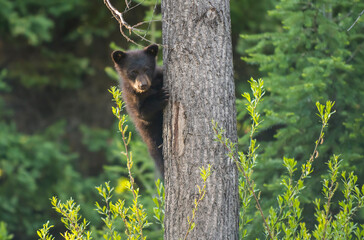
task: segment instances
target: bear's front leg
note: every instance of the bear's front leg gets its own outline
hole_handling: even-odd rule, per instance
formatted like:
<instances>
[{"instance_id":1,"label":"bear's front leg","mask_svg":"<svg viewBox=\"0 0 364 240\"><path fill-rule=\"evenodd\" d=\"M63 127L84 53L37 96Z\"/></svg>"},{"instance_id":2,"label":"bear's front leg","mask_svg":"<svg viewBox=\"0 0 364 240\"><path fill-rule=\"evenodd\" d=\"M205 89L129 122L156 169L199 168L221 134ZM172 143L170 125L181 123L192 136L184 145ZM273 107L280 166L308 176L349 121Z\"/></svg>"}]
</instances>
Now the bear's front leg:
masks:
<instances>
[{"instance_id":1,"label":"bear's front leg","mask_svg":"<svg viewBox=\"0 0 364 240\"><path fill-rule=\"evenodd\" d=\"M157 113L163 110L167 103L169 98L169 94L167 89L163 88L161 88L157 93L149 96L139 105L139 109L140 117L145 120L150 120L154 118Z\"/></svg>"}]
</instances>

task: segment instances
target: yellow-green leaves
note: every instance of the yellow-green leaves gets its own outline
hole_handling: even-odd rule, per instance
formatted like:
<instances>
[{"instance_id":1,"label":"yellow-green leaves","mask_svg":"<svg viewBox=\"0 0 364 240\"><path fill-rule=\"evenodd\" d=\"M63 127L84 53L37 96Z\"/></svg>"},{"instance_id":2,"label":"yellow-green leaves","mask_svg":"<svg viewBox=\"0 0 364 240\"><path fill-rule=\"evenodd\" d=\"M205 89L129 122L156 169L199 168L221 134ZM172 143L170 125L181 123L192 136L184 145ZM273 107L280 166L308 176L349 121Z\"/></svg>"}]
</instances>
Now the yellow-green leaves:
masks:
<instances>
[{"instance_id":1,"label":"yellow-green leaves","mask_svg":"<svg viewBox=\"0 0 364 240\"><path fill-rule=\"evenodd\" d=\"M126 228L125 233L130 240L137 239L143 239L147 238L143 234L143 229L149 225L147 218L146 212L142 204L139 203L139 189L134 187L135 183L132 175L133 159L132 152L128 149L131 139L131 131L128 132L127 118L125 114L122 114L125 104L122 99L122 93L117 87L112 87L109 91L113 96L113 101L115 102L116 106L112 108L113 114L118 118L118 128L121 134L121 137L125 150L123 154L126 158L127 166L129 177L129 181L125 182L125 186L133 196L133 203L128 207L124 207L124 202L119 200L114 206L105 196L104 190L101 188L102 195L107 206L109 206L109 210L105 210L106 212L101 211L101 214L106 215L106 221L113 221L120 216ZM110 225L110 232L108 236L121 236L113 230ZM112 189L109 188L107 183L105 183L107 193L111 195ZM107 213L111 212L111 216Z\"/></svg>"},{"instance_id":2,"label":"yellow-green leaves","mask_svg":"<svg viewBox=\"0 0 364 240\"><path fill-rule=\"evenodd\" d=\"M254 132L259 124L260 124L259 117L260 119L260 115L257 111L257 107L261 99L265 93L264 88L264 82L262 79L258 79L258 81L257 81L252 78L249 81L253 95L253 100L250 95L250 94L246 92L241 95L247 100L246 107L247 110L252 119L254 124L253 126Z\"/></svg>"},{"instance_id":3,"label":"yellow-green leaves","mask_svg":"<svg viewBox=\"0 0 364 240\"><path fill-rule=\"evenodd\" d=\"M204 198L206 193L207 180L209 176L210 176L212 172L211 169L211 165L209 164L207 168L207 169L203 167L200 168L200 175L203 181L203 185L202 189L199 185L195 186L198 188L199 193L198 197L194 199L194 207L192 211L192 216L187 216L188 228L185 235L184 240L186 240L190 232L195 228L195 224L194 219L198 210L198 207L200 203Z\"/></svg>"},{"instance_id":4,"label":"yellow-green leaves","mask_svg":"<svg viewBox=\"0 0 364 240\"><path fill-rule=\"evenodd\" d=\"M53 225L49 226L49 220L47 223L43 224L43 228L37 231L37 234L39 238L39 240L54 240L54 237L53 236L49 234L49 230L53 227L54 227Z\"/></svg>"},{"instance_id":5,"label":"yellow-green leaves","mask_svg":"<svg viewBox=\"0 0 364 240\"><path fill-rule=\"evenodd\" d=\"M155 202L156 207L153 208L154 216L155 219L161 224L163 232L164 230L164 218L165 214L164 210L165 200L165 189L163 183L162 183L159 178L155 183L157 190L157 192L158 196L155 196L153 199L154 204Z\"/></svg>"},{"instance_id":6,"label":"yellow-green leaves","mask_svg":"<svg viewBox=\"0 0 364 240\"><path fill-rule=\"evenodd\" d=\"M326 106L321 104L318 102L316 102L316 105L319 113L317 115L320 117L323 124L326 128L326 126L332 114L333 114L337 111L331 111L332 107L334 106L335 102L329 101L327 101L326 104Z\"/></svg>"},{"instance_id":7,"label":"yellow-green leaves","mask_svg":"<svg viewBox=\"0 0 364 240\"><path fill-rule=\"evenodd\" d=\"M88 240L92 239L91 236L91 232L86 230L89 224L90 223L79 214L80 208L72 198L66 201L66 203L62 203L57 197L51 197L51 203L53 207L56 211L62 215L61 220L65 227L68 230L60 235L66 240ZM44 227L36 232L41 240L50 240L55 239L48 232L54 225L48 226L48 222L42 226Z\"/></svg>"}]
</instances>

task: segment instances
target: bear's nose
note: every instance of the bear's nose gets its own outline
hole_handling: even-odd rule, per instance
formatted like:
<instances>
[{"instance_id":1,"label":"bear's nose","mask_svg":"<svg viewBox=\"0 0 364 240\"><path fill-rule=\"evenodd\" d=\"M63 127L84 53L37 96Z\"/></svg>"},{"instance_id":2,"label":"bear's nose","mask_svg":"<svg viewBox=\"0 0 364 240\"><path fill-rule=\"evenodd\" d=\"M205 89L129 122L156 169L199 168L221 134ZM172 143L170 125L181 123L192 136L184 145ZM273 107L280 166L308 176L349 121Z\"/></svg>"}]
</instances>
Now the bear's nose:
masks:
<instances>
[{"instance_id":1,"label":"bear's nose","mask_svg":"<svg viewBox=\"0 0 364 240\"><path fill-rule=\"evenodd\" d=\"M145 90L147 88L147 84L145 83L141 83L140 82L139 87L141 90Z\"/></svg>"}]
</instances>

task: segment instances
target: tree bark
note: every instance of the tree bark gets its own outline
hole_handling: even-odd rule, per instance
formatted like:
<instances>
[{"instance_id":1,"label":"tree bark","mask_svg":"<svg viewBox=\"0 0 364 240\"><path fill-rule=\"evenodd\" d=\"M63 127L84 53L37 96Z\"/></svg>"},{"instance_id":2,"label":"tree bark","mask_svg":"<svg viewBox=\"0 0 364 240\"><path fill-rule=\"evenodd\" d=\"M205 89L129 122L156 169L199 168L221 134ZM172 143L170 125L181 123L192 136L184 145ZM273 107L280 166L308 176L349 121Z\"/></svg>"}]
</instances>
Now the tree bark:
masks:
<instances>
[{"instance_id":1,"label":"tree bark","mask_svg":"<svg viewBox=\"0 0 364 240\"><path fill-rule=\"evenodd\" d=\"M166 202L165 217L165 239L169 240L183 239L187 231L187 216L191 217L194 201L198 196L197 185L203 186L199 168L211 164L213 171L207 182L207 194L199 206L195 220L196 226L189 235L187 239L238 239L238 224L239 210L238 187L238 176L235 164L227 157L225 148L220 144L214 141L214 137L211 121L213 119L226 129L226 134L233 142L237 141L236 125L235 92L233 74L230 11L229 0L163 0L162 4L164 59L164 83L170 93L170 99L164 113L164 145Z\"/></svg>"}]
</instances>

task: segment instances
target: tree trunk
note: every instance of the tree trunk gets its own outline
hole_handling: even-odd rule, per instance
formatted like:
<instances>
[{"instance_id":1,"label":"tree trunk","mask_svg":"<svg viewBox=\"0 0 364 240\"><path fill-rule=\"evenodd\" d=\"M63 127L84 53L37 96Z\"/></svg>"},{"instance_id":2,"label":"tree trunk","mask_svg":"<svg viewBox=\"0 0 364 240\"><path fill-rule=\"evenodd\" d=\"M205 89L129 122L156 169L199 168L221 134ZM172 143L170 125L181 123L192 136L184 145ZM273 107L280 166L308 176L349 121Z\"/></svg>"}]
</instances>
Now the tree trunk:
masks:
<instances>
[{"instance_id":1,"label":"tree trunk","mask_svg":"<svg viewBox=\"0 0 364 240\"><path fill-rule=\"evenodd\" d=\"M231 31L230 26L230 8L228 0L195 0L191 1L181 0L162 0L164 59L164 84L170 92L170 98L169 103L164 113L164 145L166 201L165 218L165 239L175 240L184 238L187 231L187 216L191 217L194 201L198 196L197 185L203 186L199 168L211 164L213 171L207 182L207 194L199 206L195 220L196 226L189 235L187 239L238 239L238 223L239 211L238 188L238 177L235 163L228 159L225 148L220 144L214 141L214 137L211 121L213 119L226 129L226 135L235 143L237 139L236 126L235 93L233 75Z\"/></svg>"}]
</instances>

